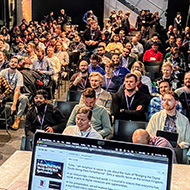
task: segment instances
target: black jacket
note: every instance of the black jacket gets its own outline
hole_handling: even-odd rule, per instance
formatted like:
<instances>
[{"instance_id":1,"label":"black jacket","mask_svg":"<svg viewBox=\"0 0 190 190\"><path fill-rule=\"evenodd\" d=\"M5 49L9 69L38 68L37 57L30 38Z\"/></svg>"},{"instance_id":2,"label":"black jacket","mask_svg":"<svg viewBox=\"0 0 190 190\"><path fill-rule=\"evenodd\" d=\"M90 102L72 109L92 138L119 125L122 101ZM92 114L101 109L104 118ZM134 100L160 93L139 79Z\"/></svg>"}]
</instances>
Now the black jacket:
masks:
<instances>
[{"instance_id":1,"label":"black jacket","mask_svg":"<svg viewBox=\"0 0 190 190\"><path fill-rule=\"evenodd\" d=\"M50 104L47 104L47 109L42 127L38 119L36 111L34 106L28 111L26 115L26 119L25 132L26 136L33 136L33 135L36 131L36 129L47 130L45 129L49 126L53 128L55 134L56 133L62 133L64 129L64 127L66 123L65 117L58 108ZM41 110L38 110L40 117L41 121L44 113L44 111L45 105L44 105Z\"/></svg>"}]
</instances>

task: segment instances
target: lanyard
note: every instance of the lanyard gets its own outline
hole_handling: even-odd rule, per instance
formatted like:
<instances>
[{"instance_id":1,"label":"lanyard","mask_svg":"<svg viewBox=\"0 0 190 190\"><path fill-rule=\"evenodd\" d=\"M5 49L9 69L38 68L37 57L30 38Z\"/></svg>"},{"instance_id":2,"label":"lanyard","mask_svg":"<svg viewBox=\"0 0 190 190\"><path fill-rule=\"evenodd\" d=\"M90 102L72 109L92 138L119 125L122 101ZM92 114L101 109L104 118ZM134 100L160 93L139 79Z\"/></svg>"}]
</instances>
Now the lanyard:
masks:
<instances>
[{"instance_id":1,"label":"lanyard","mask_svg":"<svg viewBox=\"0 0 190 190\"><path fill-rule=\"evenodd\" d=\"M35 108L37 115L38 120L41 125L41 129L44 122L45 116L47 109L47 104L44 109L44 113L42 117L42 121L40 118L40 116L39 116L37 107L35 107Z\"/></svg>"},{"instance_id":2,"label":"lanyard","mask_svg":"<svg viewBox=\"0 0 190 190\"><path fill-rule=\"evenodd\" d=\"M169 118L167 118L166 124L169 132L174 132L174 131L176 127L175 123L176 119L176 117L175 115L174 121L174 125L170 127L169 120Z\"/></svg>"},{"instance_id":3,"label":"lanyard","mask_svg":"<svg viewBox=\"0 0 190 190\"><path fill-rule=\"evenodd\" d=\"M129 103L127 94L126 93L125 91L125 96L127 105L127 109L130 110L130 108L134 100L135 96L136 95L133 95L130 103Z\"/></svg>"},{"instance_id":4,"label":"lanyard","mask_svg":"<svg viewBox=\"0 0 190 190\"><path fill-rule=\"evenodd\" d=\"M123 63L122 67L126 68L128 64L129 57L126 58L128 59L124 59L122 56Z\"/></svg>"},{"instance_id":5,"label":"lanyard","mask_svg":"<svg viewBox=\"0 0 190 190\"><path fill-rule=\"evenodd\" d=\"M14 77L16 73L15 71L13 75L11 79L10 77L10 70L8 70L8 80L9 84L11 84Z\"/></svg>"},{"instance_id":6,"label":"lanyard","mask_svg":"<svg viewBox=\"0 0 190 190\"><path fill-rule=\"evenodd\" d=\"M81 42L77 45L75 45L75 50L77 50L81 43Z\"/></svg>"},{"instance_id":7,"label":"lanyard","mask_svg":"<svg viewBox=\"0 0 190 190\"><path fill-rule=\"evenodd\" d=\"M87 75L85 80L84 84L82 80L81 83L81 84L84 89L87 83L88 77Z\"/></svg>"},{"instance_id":8,"label":"lanyard","mask_svg":"<svg viewBox=\"0 0 190 190\"><path fill-rule=\"evenodd\" d=\"M86 135L86 136L83 137L86 137L86 139L89 135L91 131L91 127L90 126L89 131ZM82 136L84 135L83 134L81 130L81 136Z\"/></svg>"},{"instance_id":9,"label":"lanyard","mask_svg":"<svg viewBox=\"0 0 190 190\"><path fill-rule=\"evenodd\" d=\"M112 76L111 78L107 78L105 75L104 79L105 79L106 86L106 90L107 92L112 81ZM109 81L109 82L108 83L108 81Z\"/></svg>"},{"instance_id":10,"label":"lanyard","mask_svg":"<svg viewBox=\"0 0 190 190\"><path fill-rule=\"evenodd\" d=\"M185 101L188 107L189 110L190 108L190 106L188 102L187 95L186 91L184 89Z\"/></svg>"},{"instance_id":11,"label":"lanyard","mask_svg":"<svg viewBox=\"0 0 190 190\"><path fill-rule=\"evenodd\" d=\"M118 67L118 71L114 70L114 75L117 76L119 75L120 69Z\"/></svg>"}]
</instances>

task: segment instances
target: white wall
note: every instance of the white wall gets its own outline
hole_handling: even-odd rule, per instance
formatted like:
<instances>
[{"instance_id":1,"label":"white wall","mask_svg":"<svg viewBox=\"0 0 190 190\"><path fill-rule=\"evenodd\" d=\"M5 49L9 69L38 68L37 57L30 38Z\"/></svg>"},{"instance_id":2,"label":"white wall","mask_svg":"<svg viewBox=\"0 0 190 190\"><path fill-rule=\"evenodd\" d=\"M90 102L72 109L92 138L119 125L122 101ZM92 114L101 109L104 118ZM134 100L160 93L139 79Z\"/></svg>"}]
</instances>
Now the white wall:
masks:
<instances>
[{"instance_id":1,"label":"white wall","mask_svg":"<svg viewBox=\"0 0 190 190\"><path fill-rule=\"evenodd\" d=\"M161 22L161 23L164 27L166 24L165 10L167 9L168 5L168 0L127 0L129 3L140 10L145 9L145 10L149 10L153 13L155 12L159 12L160 16L162 17ZM128 8L116 0L105 0L104 9L104 19L109 17L111 11L114 10L117 12L119 11L117 10L121 10L124 12L130 9L128 9ZM138 15L132 11L130 10L131 11L130 20L131 27L134 27L136 22L136 18Z\"/></svg>"}]
</instances>

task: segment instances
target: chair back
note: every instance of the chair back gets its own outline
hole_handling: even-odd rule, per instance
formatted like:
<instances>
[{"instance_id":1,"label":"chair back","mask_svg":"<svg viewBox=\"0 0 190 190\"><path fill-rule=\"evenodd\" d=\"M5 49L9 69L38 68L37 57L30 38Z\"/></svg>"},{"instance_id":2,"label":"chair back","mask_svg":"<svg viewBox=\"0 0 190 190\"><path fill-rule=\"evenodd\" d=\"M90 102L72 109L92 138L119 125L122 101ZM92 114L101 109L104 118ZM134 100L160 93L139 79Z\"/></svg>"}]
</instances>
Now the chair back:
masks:
<instances>
[{"instance_id":1,"label":"chair back","mask_svg":"<svg viewBox=\"0 0 190 190\"><path fill-rule=\"evenodd\" d=\"M70 101L69 102L71 101L80 102L80 100L82 92L78 91L68 91L67 93L67 97L66 101Z\"/></svg>"},{"instance_id":2,"label":"chair back","mask_svg":"<svg viewBox=\"0 0 190 190\"><path fill-rule=\"evenodd\" d=\"M153 81L154 79L159 77L160 75L160 73L162 62L151 62L145 61L144 64L146 72L150 73L148 74L151 80Z\"/></svg>"},{"instance_id":3,"label":"chair back","mask_svg":"<svg viewBox=\"0 0 190 190\"><path fill-rule=\"evenodd\" d=\"M60 101L55 101L54 105L62 112L65 117L66 121L67 121L72 111L76 104L77 106L78 102L74 102ZM62 127L64 128L67 126Z\"/></svg>"},{"instance_id":4,"label":"chair back","mask_svg":"<svg viewBox=\"0 0 190 190\"><path fill-rule=\"evenodd\" d=\"M115 120L114 136L113 139L115 140L128 142L132 142L132 136L135 130L138 129L146 129L147 123L148 122L138 121L133 121L119 120Z\"/></svg>"}]
</instances>

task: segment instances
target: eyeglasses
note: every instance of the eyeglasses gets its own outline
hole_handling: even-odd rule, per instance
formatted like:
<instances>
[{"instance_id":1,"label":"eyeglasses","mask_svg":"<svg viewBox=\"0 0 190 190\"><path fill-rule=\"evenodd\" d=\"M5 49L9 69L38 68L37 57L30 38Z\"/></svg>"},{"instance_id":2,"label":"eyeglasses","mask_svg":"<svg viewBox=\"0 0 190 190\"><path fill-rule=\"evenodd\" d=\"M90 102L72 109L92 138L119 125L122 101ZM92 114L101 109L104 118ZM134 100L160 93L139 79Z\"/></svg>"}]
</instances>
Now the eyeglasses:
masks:
<instances>
[{"instance_id":1,"label":"eyeglasses","mask_svg":"<svg viewBox=\"0 0 190 190\"><path fill-rule=\"evenodd\" d=\"M35 96L34 99L40 99L41 100L45 98L41 96L40 97L36 96Z\"/></svg>"}]
</instances>

